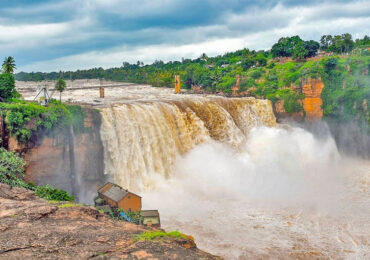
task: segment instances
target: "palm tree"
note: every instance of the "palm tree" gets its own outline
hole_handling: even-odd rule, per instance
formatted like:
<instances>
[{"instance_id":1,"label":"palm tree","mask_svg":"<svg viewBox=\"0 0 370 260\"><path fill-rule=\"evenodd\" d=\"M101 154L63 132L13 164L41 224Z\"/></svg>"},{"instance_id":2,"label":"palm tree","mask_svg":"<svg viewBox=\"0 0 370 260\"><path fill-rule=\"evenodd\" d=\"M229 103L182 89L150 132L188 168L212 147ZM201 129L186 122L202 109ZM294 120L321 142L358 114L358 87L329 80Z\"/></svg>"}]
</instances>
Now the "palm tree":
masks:
<instances>
[{"instance_id":1,"label":"palm tree","mask_svg":"<svg viewBox=\"0 0 370 260\"><path fill-rule=\"evenodd\" d=\"M12 74L16 68L15 61L13 57L11 56L7 57L6 57L2 65L2 70L3 68L4 73Z\"/></svg>"}]
</instances>

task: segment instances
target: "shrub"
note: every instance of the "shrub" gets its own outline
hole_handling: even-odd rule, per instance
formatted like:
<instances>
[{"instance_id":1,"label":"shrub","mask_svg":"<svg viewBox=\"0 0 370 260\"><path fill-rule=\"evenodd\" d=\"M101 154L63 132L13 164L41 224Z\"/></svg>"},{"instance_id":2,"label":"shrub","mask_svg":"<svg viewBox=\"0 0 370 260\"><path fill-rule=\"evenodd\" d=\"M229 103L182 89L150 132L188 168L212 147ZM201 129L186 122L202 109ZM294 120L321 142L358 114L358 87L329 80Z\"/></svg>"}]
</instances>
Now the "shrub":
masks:
<instances>
[{"instance_id":1,"label":"shrub","mask_svg":"<svg viewBox=\"0 0 370 260\"><path fill-rule=\"evenodd\" d=\"M27 185L22 179L24 175L24 173L25 161L14 153L13 152L9 152L3 148L0 148L0 182L3 183L13 186L26 187Z\"/></svg>"},{"instance_id":2,"label":"shrub","mask_svg":"<svg viewBox=\"0 0 370 260\"><path fill-rule=\"evenodd\" d=\"M74 197L68 194L66 191L58 189L48 185L44 185L46 186L37 186L35 189L35 194L41 198L43 198L47 200L60 201L74 201Z\"/></svg>"},{"instance_id":3,"label":"shrub","mask_svg":"<svg viewBox=\"0 0 370 260\"><path fill-rule=\"evenodd\" d=\"M141 211L135 211L131 212L125 212L125 213L131 220L131 222L139 223L140 222L142 218L141 213ZM122 211L124 210L119 210Z\"/></svg>"}]
</instances>

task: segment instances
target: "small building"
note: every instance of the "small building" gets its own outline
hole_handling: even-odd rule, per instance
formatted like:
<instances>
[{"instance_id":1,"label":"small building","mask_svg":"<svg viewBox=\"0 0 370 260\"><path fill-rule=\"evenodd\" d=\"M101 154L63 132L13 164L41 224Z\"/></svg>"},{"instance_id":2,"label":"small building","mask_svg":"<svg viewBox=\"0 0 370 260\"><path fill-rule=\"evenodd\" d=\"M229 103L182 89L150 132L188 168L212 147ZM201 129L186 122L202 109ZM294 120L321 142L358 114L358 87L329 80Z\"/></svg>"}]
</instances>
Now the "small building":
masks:
<instances>
[{"instance_id":1,"label":"small building","mask_svg":"<svg viewBox=\"0 0 370 260\"><path fill-rule=\"evenodd\" d=\"M136 211L140 211L142 206L141 197L115 184L108 182L98 190L98 196L102 199L112 208L117 208L122 209L126 212Z\"/></svg>"},{"instance_id":2,"label":"small building","mask_svg":"<svg viewBox=\"0 0 370 260\"><path fill-rule=\"evenodd\" d=\"M160 218L158 210L142 210L141 212L142 224L145 226L149 226L160 227Z\"/></svg>"}]
</instances>

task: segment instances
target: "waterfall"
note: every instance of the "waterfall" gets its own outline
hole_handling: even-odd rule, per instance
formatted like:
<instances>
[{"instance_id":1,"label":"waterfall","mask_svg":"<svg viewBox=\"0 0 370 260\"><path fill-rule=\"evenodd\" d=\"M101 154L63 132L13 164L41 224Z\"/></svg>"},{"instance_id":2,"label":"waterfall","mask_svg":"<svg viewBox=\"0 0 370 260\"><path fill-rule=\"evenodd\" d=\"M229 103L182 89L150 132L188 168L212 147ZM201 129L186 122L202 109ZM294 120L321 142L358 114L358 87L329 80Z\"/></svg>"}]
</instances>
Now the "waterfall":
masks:
<instances>
[{"instance_id":1,"label":"waterfall","mask_svg":"<svg viewBox=\"0 0 370 260\"><path fill-rule=\"evenodd\" d=\"M101 130L101 137L104 147L105 174L113 181L127 188L140 191L150 188L156 176L169 177L175 171L173 167L178 156L183 155L196 146L210 139L223 143L237 150L245 141L249 130L256 126L276 126L276 121L272 110L271 103L267 100L259 100L252 98L195 97L194 97L173 100L142 102L132 102L101 108L102 121Z\"/></svg>"}]
</instances>

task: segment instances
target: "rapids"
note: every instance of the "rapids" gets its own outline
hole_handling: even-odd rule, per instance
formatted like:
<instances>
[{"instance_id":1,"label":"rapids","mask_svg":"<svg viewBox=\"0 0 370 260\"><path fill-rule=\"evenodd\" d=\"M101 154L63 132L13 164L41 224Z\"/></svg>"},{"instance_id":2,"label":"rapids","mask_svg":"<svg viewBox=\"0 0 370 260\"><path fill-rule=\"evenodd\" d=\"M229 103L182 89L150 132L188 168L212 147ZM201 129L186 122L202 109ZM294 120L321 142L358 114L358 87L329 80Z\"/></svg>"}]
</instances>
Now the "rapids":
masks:
<instances>
[{"instance_id":1,"label":"rapids","mask_svg":"<svg viewBox=\"0 0 370 260\"><path fill-rule=\"evenodd\" d=\"M370 163L347 158L339 153L333 138L316 136L299 127L277 126L270 102L251 98L229 99L218 97L193 97L169 100L132 102L100 108L102 117L101 136L104 147L105 172L110 180L141 194L143 198L144 209L160 209L162 227L168 230L175 229L193 235L200 248L229 259L271 258L279 259L302 258L364 259L369 257L369 203Z\"/></svg>"}]
</instances>

